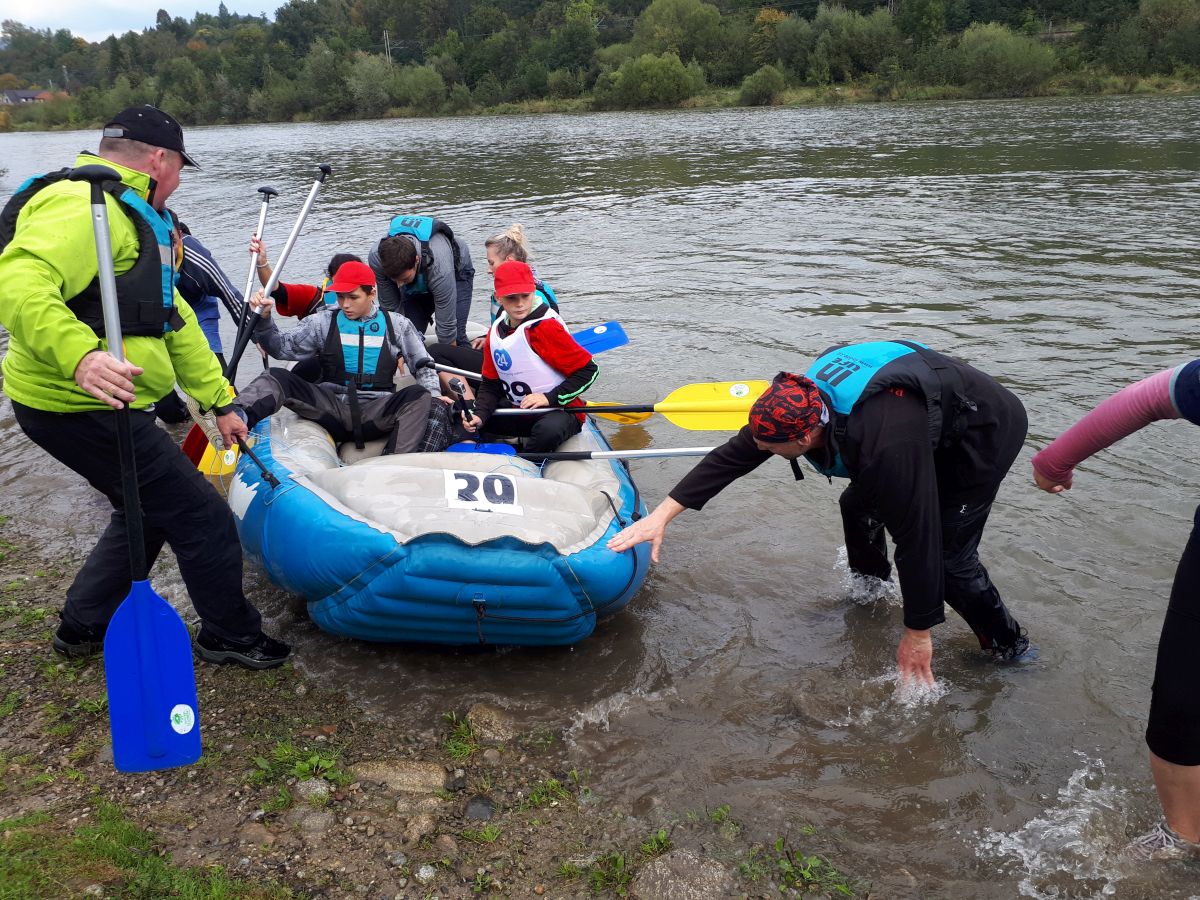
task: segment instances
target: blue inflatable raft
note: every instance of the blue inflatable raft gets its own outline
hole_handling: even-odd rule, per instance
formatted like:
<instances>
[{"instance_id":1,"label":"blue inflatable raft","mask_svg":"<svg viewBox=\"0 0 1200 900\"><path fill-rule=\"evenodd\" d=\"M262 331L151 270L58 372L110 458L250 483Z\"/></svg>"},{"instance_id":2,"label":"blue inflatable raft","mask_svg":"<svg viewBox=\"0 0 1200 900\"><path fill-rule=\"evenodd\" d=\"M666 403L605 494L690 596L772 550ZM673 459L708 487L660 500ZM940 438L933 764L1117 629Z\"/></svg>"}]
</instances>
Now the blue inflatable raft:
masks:
<instances>
[{"instance_id":1,"label":"blue inflatable raft","mask_svg":"<svg viewBox=\"0 0 1200 900\"><path fill-rule=\"evenodd\" d=\"M627 469L617 460L556 461L543 466L516 457L477 453L400 454L342 463L328 434L317 425L283 409L253 429L255 453L281 484L273 489L246 457L239 462L229 493L245 552L261 564L274 584L306 599L312 620L327 632L370 641L534 646L571 644L590 635L601 617L623 608L641 586L649 566L648 544L617 555L604 547L609 537L647 511ZM610 447L592 420L562 450L604 450Z\"/></svg>"}]
</instances>

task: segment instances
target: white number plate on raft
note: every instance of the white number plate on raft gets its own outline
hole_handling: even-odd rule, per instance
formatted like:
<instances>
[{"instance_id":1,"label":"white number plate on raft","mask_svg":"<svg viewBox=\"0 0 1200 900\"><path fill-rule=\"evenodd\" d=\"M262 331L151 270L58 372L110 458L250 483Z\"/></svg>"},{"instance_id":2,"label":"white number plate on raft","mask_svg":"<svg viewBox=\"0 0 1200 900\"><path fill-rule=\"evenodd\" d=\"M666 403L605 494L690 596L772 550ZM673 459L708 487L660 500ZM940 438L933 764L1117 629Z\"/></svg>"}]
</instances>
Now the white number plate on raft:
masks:
<instances>
[{"instance_id":1,"label":"white number plate on raft","mask_svg":"<svg viewBox=\"0 0 1200 900\"><path fill-rule=\"evenodd\" d=\"M471 472L445 471L445 491L447 503L450 508L464 508L490 512L500 512L512 515L523 515L524 511L518 501L516 485L513 479L508 476L496 473L486 474Z\"/></svg>"}]
</instances>

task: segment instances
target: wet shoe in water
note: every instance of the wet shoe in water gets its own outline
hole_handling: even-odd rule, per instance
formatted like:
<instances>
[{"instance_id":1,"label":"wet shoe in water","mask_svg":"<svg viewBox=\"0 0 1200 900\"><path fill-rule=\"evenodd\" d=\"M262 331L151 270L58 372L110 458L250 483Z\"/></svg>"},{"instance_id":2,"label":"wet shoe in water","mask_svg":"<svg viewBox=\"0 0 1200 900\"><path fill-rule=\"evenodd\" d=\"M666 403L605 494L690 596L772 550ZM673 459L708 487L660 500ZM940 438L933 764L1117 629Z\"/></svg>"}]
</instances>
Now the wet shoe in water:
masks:
<instances>
[{"instance_id":1,"label":"wet shoe in water","mask_svg":"<svg viewBox=\"0 0 1200 900\"><path fill-rule=\"evenodd\" d=\"M1187 841L1174 832L1165 822L1159 822L1153 829L1130 842L1120 854L1127 859L1139 861L1149 861L1183 859L1200 859L1200 844Z\"/></svg>"},{"instance_id":2,"label":"wet shoe in water","mask_svg":"<svg viewBox=\"0 0 1200 900\"><path fill-rule=\"evenodd\" d=\"M52 647L54 651L69 658L81 658L103 653L104 631L79 630L61 621L52 641Z\"/></svg>"},{"instance_id":3,"label":"wet shoe in water","mask_svg":"<svg viewBox=\"0 0 1200 900\"><path fill-rule=\"evenodd\" d=\"M991 652L993 661L999 664L1018 664L1030 662L1039 659L1040 651L1036 646L1032 645L1026 636L1022 634L1013 645L1007 647L993 646Z\"/></svg>"},{"instance_id":4,"label":"wet shoe in water","mask_svg":"<svg viewBox=\"0 0 1200 900\"><path fill-rule=\"evenodd\" d=\"M205 661L217 664L234 663L250 669L266 669L280 666L290 658L291 652L290 646L261 632L256 640L248 644L237 644L225 641L208 632L202 627L195 641L196 653Z\"/></svg>"}]
</instances>

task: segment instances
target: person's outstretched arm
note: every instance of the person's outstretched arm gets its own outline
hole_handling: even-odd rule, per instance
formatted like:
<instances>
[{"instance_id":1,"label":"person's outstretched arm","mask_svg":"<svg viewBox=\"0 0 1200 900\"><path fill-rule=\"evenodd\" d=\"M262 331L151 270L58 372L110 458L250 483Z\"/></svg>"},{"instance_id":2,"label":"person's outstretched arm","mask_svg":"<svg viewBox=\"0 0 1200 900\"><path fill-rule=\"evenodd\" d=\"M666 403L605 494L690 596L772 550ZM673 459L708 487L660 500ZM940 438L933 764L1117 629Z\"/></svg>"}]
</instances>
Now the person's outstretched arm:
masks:
<instances>
[{"instance_id":1,"label":"person's outstretched arm","mask_svg":"<svg viewBox=\"0 0 1200 900\"><path fill-rule=\"evenodd\" d=\"M657 564L666 525L685 509L700 509L713 497L738 478L754 470L773 454L759 450L755 445L748 426L744 427L724 444L708 453L672 490L667 498L649 515L629 526L610 539L607 545L608 549L620 552L647 541L652 541L652 560Z\"/></svg>"},{"instance_id":2,"label":"person's outstretched arm","mask_svg":"<svg viewBox=\"0 0 1200 900\"><path fill-rule=\"evenodd\" d=\"M1103 401L1033 458L1035 484L1046 492L1059 493L1072 487L1073 469L1089 457L1157 420L1185 417L1195 422L1200 418L1200 359L1178 367L1162 371L1126 387Z\"/></svg>"}]
</instances>

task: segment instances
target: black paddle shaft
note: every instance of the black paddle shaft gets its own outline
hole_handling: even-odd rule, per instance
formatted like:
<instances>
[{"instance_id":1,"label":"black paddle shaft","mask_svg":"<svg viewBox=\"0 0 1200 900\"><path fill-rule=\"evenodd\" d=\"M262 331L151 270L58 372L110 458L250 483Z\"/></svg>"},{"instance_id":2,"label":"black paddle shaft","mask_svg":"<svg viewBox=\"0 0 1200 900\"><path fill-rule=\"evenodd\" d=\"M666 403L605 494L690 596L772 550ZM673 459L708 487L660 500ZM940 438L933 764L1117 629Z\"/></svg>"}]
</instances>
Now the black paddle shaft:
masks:
<instances>
[{"instance_id":1,"label":"black paddle shaft","mask_svg":"<svg viewBox=\"0 0 1200 900\"><path fill-rule=\"evenodd\" d=\"M85 181L91 185L90 197L106 338L110 353L119 361L124 362L114 271L104 189L104 182L121 182L118 172L99 164L75 168L68 178L75 181ZM148 576L131 415L127 404L116 410L116 434L122 478L122 488L131 573L133 581L143 581Z\"/></svg>"}]
</instances>

